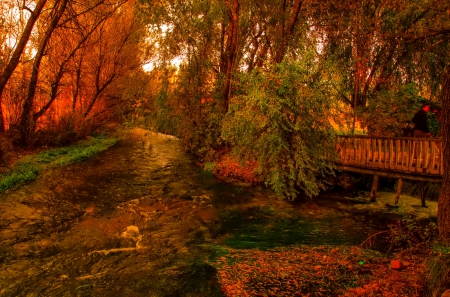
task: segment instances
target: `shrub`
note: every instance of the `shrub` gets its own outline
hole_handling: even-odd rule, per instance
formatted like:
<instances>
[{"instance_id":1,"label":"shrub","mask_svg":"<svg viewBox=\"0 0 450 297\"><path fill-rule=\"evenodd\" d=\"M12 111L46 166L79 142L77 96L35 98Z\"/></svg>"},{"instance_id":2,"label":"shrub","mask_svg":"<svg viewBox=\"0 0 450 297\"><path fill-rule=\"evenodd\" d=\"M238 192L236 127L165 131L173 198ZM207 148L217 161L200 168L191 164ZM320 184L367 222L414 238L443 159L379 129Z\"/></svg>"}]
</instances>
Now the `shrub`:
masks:
<instances>
[{"instance_id":1,"label":"shrub","mask_svg":"<svg viewBox=\"0 0 450 297\"><path fill-rule=\"evenodd\" d=\"M450 285L450 255L440 253L426 262L426 276L425 280L427 289L429 296L440 296Z\"/></svg>"},{"instance_id":2,"label":"shrub","mask_svg":"<svg viewBox=\"0 0 450 297\"><path fill-rule=\"evenodd\" d=\"M248 161L258 164L257 171L267 185L274 189L277 193L286 198L295 199L300 189L310 196L317 195L320 189L320 177L332 173L333 165L331 156L334 152L334 131L330 122L331 112L334 108L334 102L328 91L329 87L315 66L308 64L284 62L275 66L267 72L254 72L241 78L241 90L247 90L246 94L233 98L228 113L223 121L222 136L230 145L232 154L244 164Z\"/></svg>"}]
</instances>

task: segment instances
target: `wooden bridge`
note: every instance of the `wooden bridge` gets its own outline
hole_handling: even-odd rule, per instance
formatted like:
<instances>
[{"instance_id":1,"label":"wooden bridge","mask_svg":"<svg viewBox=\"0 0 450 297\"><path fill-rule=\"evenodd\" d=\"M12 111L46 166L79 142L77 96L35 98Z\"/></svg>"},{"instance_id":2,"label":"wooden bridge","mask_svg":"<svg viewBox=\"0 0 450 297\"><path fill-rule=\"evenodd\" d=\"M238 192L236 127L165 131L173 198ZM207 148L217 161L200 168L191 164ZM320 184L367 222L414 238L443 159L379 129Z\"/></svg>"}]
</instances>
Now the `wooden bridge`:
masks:
<instances>
[{"instance_id":1,"label":"wooden bridge","mask_svg":"<svg viewBox=\"0 0 450 297\"><path fill-rule=\"evenodd\" d=\"M398 178L399 182L395 204L397 203L400 194L403 179L417 181L421 181L422 205L425 206L423 186L423 182L441 182L443 173L443 159L442 140L433 138L387 137L360 136L338 136L336 146L337 158L336 165L340 170L374 175L374 181L372 189L371 201L375 199L376 190L378 186L378 177Z\"/></svg>"}]
</instances>

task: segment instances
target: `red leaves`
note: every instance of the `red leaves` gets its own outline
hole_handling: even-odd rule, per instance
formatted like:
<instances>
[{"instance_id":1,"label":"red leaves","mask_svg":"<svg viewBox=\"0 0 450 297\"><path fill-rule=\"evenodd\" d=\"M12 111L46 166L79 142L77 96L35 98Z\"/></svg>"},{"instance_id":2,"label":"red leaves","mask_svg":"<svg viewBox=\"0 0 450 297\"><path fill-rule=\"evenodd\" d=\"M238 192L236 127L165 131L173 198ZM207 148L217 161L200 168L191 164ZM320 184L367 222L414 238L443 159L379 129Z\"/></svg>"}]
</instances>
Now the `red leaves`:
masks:
<instances>
[{"instance_id":1,"label":"red leaves","mask_svg":"<svg viewBox=\"0 0 450 297\"><path fill-rule=\"evenodd\" d=\"M258 165L256 162L251 162L247 161L244 166L229 156L224 156L221 160L217 162L216 167L214 172L219 178L224 179L237 181L241 181L253 183L258 183L259 179L255 175L255 170Z\"/></svg>"},{"instance_id":2,"label":"red leaves","mask_svg":"<svg viewBox=\"0 0 450 297\"><path fill-rule=\"evenodd\" d=\"M305 247L283 248L264 251L256 250L245 250L233 251L228 257L215 261L225 296L381 296L420 296L416 289L421 287L421 271L398 272L389 269L389 261L380 255L374 257L372 252L353 247L330 248L326 247Z\"/></svg>"}]
</instances>

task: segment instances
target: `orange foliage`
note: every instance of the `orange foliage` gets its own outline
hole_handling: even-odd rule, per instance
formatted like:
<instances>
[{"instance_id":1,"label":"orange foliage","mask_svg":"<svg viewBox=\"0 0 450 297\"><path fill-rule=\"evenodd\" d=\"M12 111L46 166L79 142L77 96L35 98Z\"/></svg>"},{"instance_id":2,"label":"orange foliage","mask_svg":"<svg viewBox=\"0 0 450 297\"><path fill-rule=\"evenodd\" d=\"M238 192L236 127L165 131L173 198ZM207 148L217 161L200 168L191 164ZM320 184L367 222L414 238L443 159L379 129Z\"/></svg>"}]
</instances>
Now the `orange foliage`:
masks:
<instances>
[{"instance_id":1,"label":"orange foliage","mask_svg":"<svg viewBox=\"0 0 450 297\"><path fill-rule=\"evenodd\" d=\"M218 270L219 279L225 296L229 297L240 296L338 296L346 297L353 296L383 296L387 297L404 296L422 296L424 285L424 268L422 262L416 263L410 262L407 268L401 271L390 269L388 259L381 256L374 258L371 252L354 247L320 247L300 246L262 250L236 250L230 249L227 255L218 259L212 263Z\"/></svg>"},{"instance_id":2,"label":"orange foliage","mask_svg":"<svg viewBox=\"0 0 450 297\"><path fill-rule=\"evenodd\" d=\"M211 103L214 102L214 101L212 97L202 97L201 99L201 103L202 105L207 103Z\"/></svg>"},{"instance_id":3,"label":"orange foliage","mask_svg":"<svg viewBox=\"0 0 450 297\"><path fill-rule=\"evenodd\" d=\"M257 183L261 181L256 175L256 170L258 166L258 162L252 162L248 161L242 164L238 161L230 156L226 155L216 162L216 167L214 173L221 179L229 180L234 181L240 181L253 183Z\"/></svg>"}]
</instances>

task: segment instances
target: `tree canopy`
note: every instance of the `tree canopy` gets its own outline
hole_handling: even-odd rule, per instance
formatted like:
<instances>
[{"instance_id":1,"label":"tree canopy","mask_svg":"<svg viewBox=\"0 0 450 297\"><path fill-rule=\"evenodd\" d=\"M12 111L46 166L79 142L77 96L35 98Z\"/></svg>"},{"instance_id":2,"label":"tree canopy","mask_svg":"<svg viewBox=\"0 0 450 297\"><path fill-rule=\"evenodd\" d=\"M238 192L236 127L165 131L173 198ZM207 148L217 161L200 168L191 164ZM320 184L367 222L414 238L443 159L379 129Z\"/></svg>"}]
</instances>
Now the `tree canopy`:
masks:
<instances>
[{"instance_id":1,"label":"tree canopy","mask_svg":"<svg viewBox=\"0 0 450 297\"><path fill-rule=\"evenodd\" d=\"M422 101L439 103L442 93L442 78L449 63L450 3L435 0L379 1L256 0L135 0L99 0L84 2L65 0L20 1L8 0L1 3L0 32L0 131L17 131L17 143L31 145L52 132L58 139L84 137L120 112L133 121L137 119L162 131L179 135L187 149L199 155L203 162L213 162L230 153L243 163L250 160L257 163L257 175L283 196L293 198L300 189L313 197L323 185L322 177L332 171L333 136L337 133L354 133L358 123L371 134L398 136Z\"/></svg>"},{"instance_id":2,"label":"tree canopy","mask_svg":"<svg viewBox=\"0 0 450 297\"><path fill-rule=\"evenodd\" d=\"M29 145L42 140L36 133L66 133L68 138L83 137L113 116L125 102L118 91L126 78L132 79L132 72L140 72L145 75L141 68L142 58L140 44L144 27L138 23L134 3L120 0L114 1L100 0L81 2L69 0L37 1L19 1L9 0L1 4L2 16L0 23L0 33L2 44L0 55L0 130L16 131L19 143Z\"/></svg>"},{"instance_id":3,"label":"tree canopy","mask_svg":"<svg viewBox=\"0 0 450 297\"><path fill-rule=\"evenodd\" d=\"M230 152L244 163L249 160L256 161L263 180L284 196L293 197L300 188L310 195L318 194L321 173L328 172L333 164L325 162L332 150L322 143L331 143L336 131L354 132L358 122L370 134L399 136L423 101L439 103L444 69L449 57L449 4L439 1L373 1L259 0L150 1L140 0L140 14L149 29L148 45L157 55L155 66L164 69L174 61L181 63L171 87L164 86L156 101L158 106L171 111L173 124L188 149L198 154L206 161L215 160L225 153Z\"/></svg>"}]
</instances>

